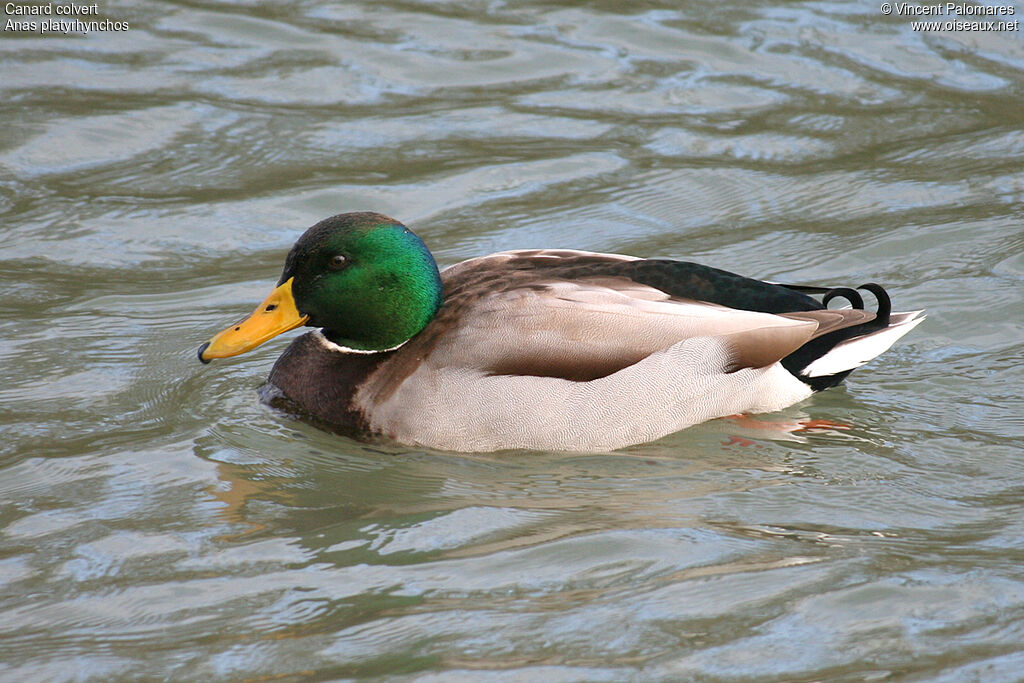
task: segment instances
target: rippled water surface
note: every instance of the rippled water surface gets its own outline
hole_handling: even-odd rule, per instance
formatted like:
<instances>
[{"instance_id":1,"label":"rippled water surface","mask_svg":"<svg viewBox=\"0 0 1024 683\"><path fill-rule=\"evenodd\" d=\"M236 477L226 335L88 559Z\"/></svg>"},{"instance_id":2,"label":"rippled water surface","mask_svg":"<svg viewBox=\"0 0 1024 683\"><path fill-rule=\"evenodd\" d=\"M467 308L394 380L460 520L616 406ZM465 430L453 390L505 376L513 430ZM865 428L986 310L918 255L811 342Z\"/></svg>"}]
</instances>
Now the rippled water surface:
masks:
<instances>
[{"instance_id":1,"label":"rippled water surface","mask_svg":"<svg viewBox=\"0 0 1024 683\"><path fill-rule=\"evenodd\" d=\"M870 2L420 2L112 2L100 3L101 17L129 22L130 30L83 35L0 34L0 680L165 680L652 681L701 680L1021 680L1024 670L1024 305L1024 32L922 32ZM502 249L548 246L685 258L763 278L819 284L885 283L899 310L928 308L929 320L845 385L751 424L720 420L615 454L522 453L466 456L360 443L319 431L261 406L255 392L287 340L205 368L193 356L197 345L267 294L295 237L323 216L356 209L380 210L413 226L444 264ZM797 435L770 425L809 418L849 426Z\"/></svg>"}]
</instances>

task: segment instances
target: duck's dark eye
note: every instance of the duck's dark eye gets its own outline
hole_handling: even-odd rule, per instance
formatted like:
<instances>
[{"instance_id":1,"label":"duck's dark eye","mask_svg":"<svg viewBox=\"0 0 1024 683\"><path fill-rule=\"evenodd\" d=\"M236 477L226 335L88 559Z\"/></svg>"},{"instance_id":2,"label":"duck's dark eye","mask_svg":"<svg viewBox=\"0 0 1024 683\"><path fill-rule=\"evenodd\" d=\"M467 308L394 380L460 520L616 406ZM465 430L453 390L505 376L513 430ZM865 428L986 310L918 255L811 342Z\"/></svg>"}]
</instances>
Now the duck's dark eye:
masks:
<instances>
[{"instance_id":1,"label":"duck's dark eye","mask_svg":"<svg viewBox=\"0 0 1024 683\"><path fill-rule=\"evenodd\" d=\"M340 254L337 254L332 257L330 264L332 268L341 268L346 264L347 260L345 256Z\"/></svg>"}]
</instances>

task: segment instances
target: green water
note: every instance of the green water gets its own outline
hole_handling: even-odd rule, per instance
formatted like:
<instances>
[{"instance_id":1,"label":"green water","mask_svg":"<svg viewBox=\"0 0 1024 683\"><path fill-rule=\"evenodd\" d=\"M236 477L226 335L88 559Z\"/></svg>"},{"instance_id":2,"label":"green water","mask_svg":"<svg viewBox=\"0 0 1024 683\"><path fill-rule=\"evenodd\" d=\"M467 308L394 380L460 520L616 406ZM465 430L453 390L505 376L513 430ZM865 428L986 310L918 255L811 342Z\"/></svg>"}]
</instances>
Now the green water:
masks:
<instances>
[{"instance_id":1,"label":"green water","mask_svg":"<svg viewBox=\"0 0 1024 683\"><path fill-rule=\"evenodd\" d=\"M6 681L176 680L627 681L1015 681L1024 677L1024 304L1024 35L1020 31L922 32L872 3L424 2L311 2L105 2L98 17L128 22L129 31L73 35L0 32L0 679ZM206 367L195 360L196 346L267 295L296 236L324 216L362 208L392 215L418 231L443 265L495 250L544 246L684 258L766 279L817 284L884 283L899 310L928 309L928 321L847 383L764 421L829 420L850 427L796 435L720 420L615 454L464 456L358 443L288 419L260 404L255 393L287 339Z\"/></svg>"}]
</instances>

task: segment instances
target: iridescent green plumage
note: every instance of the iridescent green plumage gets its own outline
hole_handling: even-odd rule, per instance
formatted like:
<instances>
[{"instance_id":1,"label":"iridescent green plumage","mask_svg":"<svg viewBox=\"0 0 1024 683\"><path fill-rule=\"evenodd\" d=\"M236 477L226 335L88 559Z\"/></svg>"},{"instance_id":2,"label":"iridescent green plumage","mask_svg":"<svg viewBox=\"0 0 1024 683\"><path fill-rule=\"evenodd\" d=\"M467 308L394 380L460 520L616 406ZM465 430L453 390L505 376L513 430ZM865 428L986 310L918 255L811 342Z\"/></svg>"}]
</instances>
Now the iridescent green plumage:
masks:
<instances>
[{"instance_id":1,"label":"iridescent green plumage","mask_svg":"<svg viewBox=\"0 0 1024 683\"><path fill-rule=\"evenodd\" d=\"M294 277L293 293L298 311L310 317L309 325L323 328L325 336L338 345L361 350L381 350L395 347L421 331L434 316L442 302L442 283L433 257L418 236L399 223L379 214L367 213L349 213L324 220L308 230L289 253L280 283Z\"/></svg>"}]
</instances>

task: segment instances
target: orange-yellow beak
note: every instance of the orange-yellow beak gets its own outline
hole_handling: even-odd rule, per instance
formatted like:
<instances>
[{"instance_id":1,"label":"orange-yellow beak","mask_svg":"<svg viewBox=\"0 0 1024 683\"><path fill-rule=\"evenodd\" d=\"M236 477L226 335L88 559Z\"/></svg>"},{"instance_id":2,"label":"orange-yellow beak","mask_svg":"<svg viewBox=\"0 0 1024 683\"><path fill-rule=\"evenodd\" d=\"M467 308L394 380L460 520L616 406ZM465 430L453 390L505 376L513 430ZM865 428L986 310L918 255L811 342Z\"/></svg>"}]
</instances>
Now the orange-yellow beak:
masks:
<instances>
[{"instance_id":1,"label":"orange-yellow beak","mask_svg":"<svg viewBox=\"0 0 1024 683\"><path fill-rule=\"evenodd\" d=\"M198 351L199 360L204 363L208 363L213 359L238 355L249 351L278 335L301 325L308 321L308 316L299 315L292 292L292 277L285 282L277 287L247 318L221 331L200 347Z\"/></svg>"}]
</instances>

